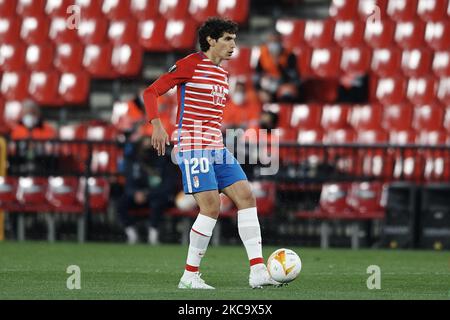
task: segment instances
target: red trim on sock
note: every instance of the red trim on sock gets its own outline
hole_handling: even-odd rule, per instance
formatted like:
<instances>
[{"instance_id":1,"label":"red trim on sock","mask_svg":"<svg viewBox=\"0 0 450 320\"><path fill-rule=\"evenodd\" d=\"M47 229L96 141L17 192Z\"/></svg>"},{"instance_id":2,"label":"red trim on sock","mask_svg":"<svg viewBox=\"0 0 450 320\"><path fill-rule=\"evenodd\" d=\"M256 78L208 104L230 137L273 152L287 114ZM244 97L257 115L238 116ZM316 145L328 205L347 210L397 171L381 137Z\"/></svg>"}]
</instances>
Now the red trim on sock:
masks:
<instances>
[{"instance_id":1,"label":"red trim on sock","mask_svg":"<svg viewBox=\"0 0 450 320\"><path fill-rule=\"evenodd\" d=\"M259 258L255 258L250 260L250 266L252 266L258 264L264 263L264 259L261 257Z\"/></svg>"},{"instance_id":2,"label":"red trim on sock","mask_svg":"<svg viewBox=\"0 0 450 320\"><path fill-rule=\"evenodd\" d=\"M198 272L199 268L198 266L193 266L186 264L185 270L191 272Z\"/></svg>"},{"instance_id":3,"label":"red trim on sock","mask_svg":"<svg viewBox=\"0 0 450 320\"><path fill-rule=\"evenodd\" d=\"M206 235L199 232L192 228L191 229L192 231L200 235L206 237L210 237Z\"/></svg>"}]
</instances>

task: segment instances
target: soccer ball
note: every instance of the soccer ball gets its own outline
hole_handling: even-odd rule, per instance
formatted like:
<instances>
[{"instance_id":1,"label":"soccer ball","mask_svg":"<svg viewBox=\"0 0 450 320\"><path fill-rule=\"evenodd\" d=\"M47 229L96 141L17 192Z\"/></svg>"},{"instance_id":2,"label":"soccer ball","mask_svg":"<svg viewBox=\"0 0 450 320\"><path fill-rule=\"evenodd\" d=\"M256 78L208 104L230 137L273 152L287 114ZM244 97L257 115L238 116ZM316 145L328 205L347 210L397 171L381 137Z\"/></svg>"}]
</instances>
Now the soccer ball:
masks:
<instances>
[{"instance_id":1,"label":"soccer ball","mask_svg":"<svg viewBox=\"0 0 450 320\"><path fill-rule=\"evenodd\" d=\"M295 252L289 249L283 248L275 251L271 254L267 261L267 266L270 276L276 281L283 283L287 283L292 281L297 278L300 272L302 267L302 263L300 258Z\"/></svg>"}]
</instances>

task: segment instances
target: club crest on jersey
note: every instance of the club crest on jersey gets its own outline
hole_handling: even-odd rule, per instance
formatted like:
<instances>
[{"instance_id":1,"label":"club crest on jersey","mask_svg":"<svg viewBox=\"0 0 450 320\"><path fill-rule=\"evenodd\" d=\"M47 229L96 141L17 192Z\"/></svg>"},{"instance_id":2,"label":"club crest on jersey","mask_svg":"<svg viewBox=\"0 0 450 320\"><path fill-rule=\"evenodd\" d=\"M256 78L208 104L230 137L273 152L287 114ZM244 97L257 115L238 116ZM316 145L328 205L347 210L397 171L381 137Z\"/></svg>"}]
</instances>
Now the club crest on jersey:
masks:
<instances>
[{"instance_id":1,"label":"club crest on jersey","mask_svg":"<svg viewBox=\"0 0 450 320\"><path fill-rule=\"evenodd\" d=\"M213 97L213 101L215 105L224 104L225 102L225 88L222 86L218 85L214 85L212 86L213 88L211 94Z\"/></svg>"},{"instance_id":2,"label":"club crest on jersey","mask_svg":"<svg viewBox=\"0 0 450 320\"><path fill-rule=\"evenodd\" d=\"M193 183L195 188L197 188L201 185L200 184L198 176L194 176L193 179Z\"/></svg>"}]
</instances>

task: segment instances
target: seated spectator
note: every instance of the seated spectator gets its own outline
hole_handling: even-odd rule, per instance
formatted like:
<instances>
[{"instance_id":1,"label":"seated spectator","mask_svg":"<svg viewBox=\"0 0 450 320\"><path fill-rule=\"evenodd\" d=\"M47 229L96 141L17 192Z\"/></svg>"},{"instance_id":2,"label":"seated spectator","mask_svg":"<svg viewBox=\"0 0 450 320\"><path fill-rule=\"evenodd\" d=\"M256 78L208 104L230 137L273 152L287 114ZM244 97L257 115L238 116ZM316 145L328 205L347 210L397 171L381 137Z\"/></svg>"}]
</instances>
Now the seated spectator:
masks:
<instances>
[{"instance_id":1,"label":"seated spectator","mask_svg":"<svg viewBox=\"0 0 450 320\"><path fill-rule=\"evenodd\" d=\"M269 34L267 43L260 46L260 56L255 70L254 81L255 88L257 89L258 95L262 103L279 102L292 102L299 101L300 85L300 76L298 72L296 56L282 45L282 35L276 32Z\"/></svg>"},{"instance_id":2,"label":"seated spectator","mask_svg":"<svg viewBox=\"0 0 450 320\"><path fill-rule=\"evenodd\" d=\"M148 242L153 245L159 243L159 229L163 216L164 212L169 206L174 195L175 185L175 179L173 165L170 158L170 153L164 156L159 157L151 145L151 138L148 136L143 136L135 143L127 143L124 150L124 163L125 189L118 203L118 209L119 217L124 227L128 243L133 244L138 241L138 234L135 224L134 217L130 215L129 211L138 208L148 209Z\"/></svg>"},{"instance_id":3,"label":"seated spectator","mask_svg":"<svg viewBox=\"0 0 450 320\"><path fill-rule=\"evenodd\" d=\"M41 140L46 140L55 138L57 135L56 130L50 124L43 120L39 106L32 101L28 100L23 103L23 108L21 114L21 119L19 123L14 127L11 133L11 138L14 140L30 139Z\"/></svg>"},{"instance_id":4,"label":"seated spectator","mask_svg":"<svg viewBox=\"0 0 450 320\"><path fill-rule=\"evenodd\" d=\"M340 83L338 87L338 94L337 103L366 103L368 100L368 90L369 76L366 74L344 74L340 79Z\"/></svg>"},{"instance_id":5,"label":"seated spectator","mask_svg":"<svg viewBox=\"0 0 450 320\"><path fill-rule=\"evenodd\" d=\"M222 129L236 128L246 129L257 124L261 110L261 105L257 99L252 94L252 90L246 87L245 81L238 79L230 95L230 99L227 100L223 116Z\"/></svg>"}]
</instances>

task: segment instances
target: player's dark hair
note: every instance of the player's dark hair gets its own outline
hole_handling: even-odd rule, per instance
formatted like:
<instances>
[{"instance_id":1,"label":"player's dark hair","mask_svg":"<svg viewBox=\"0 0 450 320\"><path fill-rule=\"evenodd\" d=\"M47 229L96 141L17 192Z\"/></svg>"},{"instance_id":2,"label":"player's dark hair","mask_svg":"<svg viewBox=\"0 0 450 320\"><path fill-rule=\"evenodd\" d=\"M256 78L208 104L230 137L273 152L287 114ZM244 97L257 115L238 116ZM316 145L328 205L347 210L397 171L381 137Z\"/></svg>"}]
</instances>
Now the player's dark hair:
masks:
<instances>
[{"instance_id":1,"label":"player's dark hair","mask_svg":"<svg viewBox=\"0 0 450 320\"><path fill-rule=\"evenodd\" d=\"M207 40L208 35L213 39L218 39L222 37L224 33L236 34L238 30L238 24L230 20L217 17L208 18L198 30L198 35L200 47L203 52L209 51L210 46Z\"/></svg>"}]
</instances>

